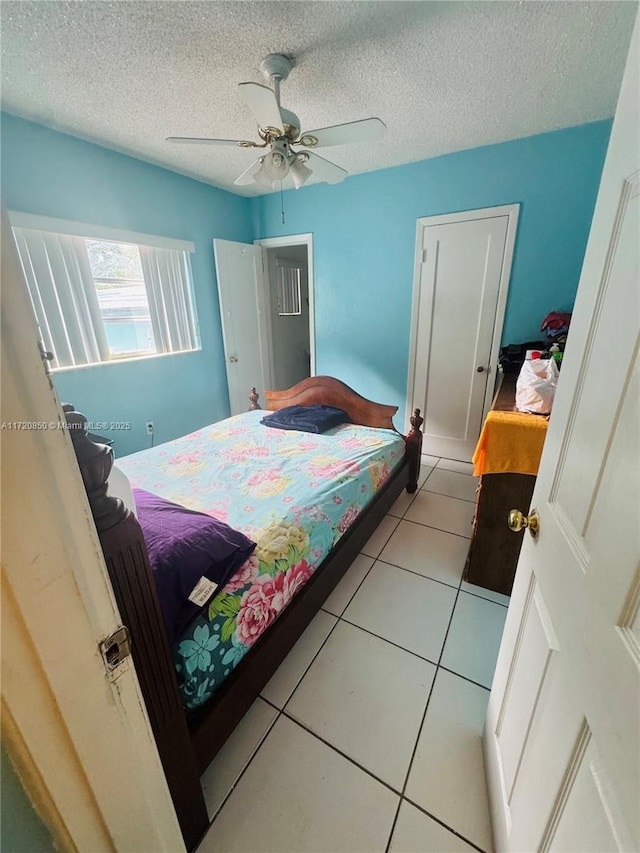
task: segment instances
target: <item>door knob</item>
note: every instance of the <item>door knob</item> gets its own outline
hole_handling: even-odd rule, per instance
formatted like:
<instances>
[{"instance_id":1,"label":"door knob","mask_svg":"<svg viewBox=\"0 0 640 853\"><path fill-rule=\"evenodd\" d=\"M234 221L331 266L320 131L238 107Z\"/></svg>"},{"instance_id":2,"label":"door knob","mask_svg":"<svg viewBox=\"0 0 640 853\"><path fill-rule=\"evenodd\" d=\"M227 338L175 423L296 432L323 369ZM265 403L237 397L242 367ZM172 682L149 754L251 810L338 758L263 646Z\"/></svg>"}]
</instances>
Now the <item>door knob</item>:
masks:
<instances>
[{"instance_id":1,"label":"door knob","mask_svg":"<svg viewBox=\"0 0 640 853\"><path fill-rule=\"evenodd\" d=\"M539 532L540 525L540 521L538 513L536 509L532 510L529 516L525 516L523 513L516 509L512 509L509 513L508 518L508 527L514 532L518 532L525 528L527 528L534 539L536 538Z\"/></svg>"},{"instance_id":2,"label":"door knob","mask_svg":"<svg viewBox=\"0 0 640 853\"><path fill-rule=\"evenodd\" d=\"M482 366L478 366L477 368L477 372L479 373L483 373L485 370L486 369Z\"/></svg>"},{"instance_id":3,"label":"door knob","mask_svg":"<svg viewBox=\"0 0 640 853\"><path fill-rule=\"evenodd\" d=\"M233 355L229 357L229 362L232 363L236 363L238 362L238 358L234 355Z\"/></svg>"}]
</instances>

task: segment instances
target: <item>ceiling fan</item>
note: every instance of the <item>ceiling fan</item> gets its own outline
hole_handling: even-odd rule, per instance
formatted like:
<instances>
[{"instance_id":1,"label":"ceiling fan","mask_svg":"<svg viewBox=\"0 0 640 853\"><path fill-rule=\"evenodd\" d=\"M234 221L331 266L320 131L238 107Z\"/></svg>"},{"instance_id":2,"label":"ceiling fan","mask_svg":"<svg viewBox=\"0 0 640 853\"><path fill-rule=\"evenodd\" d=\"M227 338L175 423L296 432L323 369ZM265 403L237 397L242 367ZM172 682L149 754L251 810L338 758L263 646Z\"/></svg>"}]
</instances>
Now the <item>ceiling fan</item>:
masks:
<instances>
[{"instance_id":1,"label":"ceiling fan","mask_svg":"<svg viewBox=\"0 0 640 853\"><path fill-rule=\"evenodd\" d=\"M273 88L252 82L239 83L240 92L257 121L260 143L246 140L183 137L168 137L166 141L189 144L234 145L244 148L268 149L235 180L235 185L247 185L253 181L264 189L271 190L289 174L297 190L313 174L322 181L338 184L349 172L309 150L328 146L375 141L383 136L386 126L379 118L369 118L301 133L301 124L297 115L280 106L280 83L287 78L295 63L293 59L281 54L270 54L261 62L261 71L273 84ZM295 151L294 146L303 148Z\"/></svg>"}]
</instances>

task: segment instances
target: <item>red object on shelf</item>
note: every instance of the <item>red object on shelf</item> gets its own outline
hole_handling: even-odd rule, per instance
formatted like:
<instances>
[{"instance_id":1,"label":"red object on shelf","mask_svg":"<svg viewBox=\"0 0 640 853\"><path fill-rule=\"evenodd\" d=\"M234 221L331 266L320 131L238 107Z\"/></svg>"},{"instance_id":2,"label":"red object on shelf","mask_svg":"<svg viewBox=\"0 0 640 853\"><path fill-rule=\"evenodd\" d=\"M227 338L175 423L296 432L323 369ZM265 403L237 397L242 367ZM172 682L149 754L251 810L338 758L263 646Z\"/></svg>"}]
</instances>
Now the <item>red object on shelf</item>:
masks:
<instances>
[{"instance_id":1,"label":"red object on shelf","mask_svg":"<svg viewBox=\"0 0 640 853\"><path fill-rule=\"evenodd\" d=\"M542 322L540 329L541 332L546 331L548 337L555 337L554 333L560 330L568 330L571 320L572 315L569 311L565 313L553 311L546 316Z\"/></svg>"}]
</instances>

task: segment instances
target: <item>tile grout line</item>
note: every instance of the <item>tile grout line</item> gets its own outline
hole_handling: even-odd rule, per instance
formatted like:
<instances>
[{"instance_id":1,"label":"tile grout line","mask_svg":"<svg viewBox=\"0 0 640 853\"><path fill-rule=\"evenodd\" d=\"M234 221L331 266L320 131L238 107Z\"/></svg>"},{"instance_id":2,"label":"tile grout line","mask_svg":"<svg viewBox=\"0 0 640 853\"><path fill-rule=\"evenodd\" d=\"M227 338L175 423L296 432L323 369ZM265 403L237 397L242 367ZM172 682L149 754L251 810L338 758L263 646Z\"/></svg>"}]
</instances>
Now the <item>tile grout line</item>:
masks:
<instances>
[{"instance_id":1,"label":"tile grout line","mask_svg":"<svg viewBox=\"0 0 640 853\"><path fill-rule=\"evenodd\" d=\"M483 849L467 838L459 832L451 827L443 821L415 802L407 797L403 797L402 799L424 814L457 837L473 848L481 853L486 853Z\"/></svg>"},{"instance_id":2,"label":"tile grout line","mask_svg":"<svg viewBox=\"0 0 640 853\"><path fill-rule=\"evenodd\" d=\"M336 614L331 611L327 610L323 607L319 608L332 615L339 619L341 619L344 613L351 603L363 584L366 579L369 575L372 569L378 560L378 558L371 557L360 552L359 552L358 556L365 556L367 559L371 559L373 561L371 565L367 570L365 574L343 609L342 608L341 614ZM341 580L345 578L349 571L351 567L351 565L343 577ZM334 592L337 587L341 581L339 581L334 588ZM326 598L325 601L326 604Z\"/></svg>"},{"instance_id":3,"label":"tile grout line","mask_svg":"<svg viewBox=\"0 0 640 853\"><path fill-rule=\"evenodd\" d=\"M348 761L370 777L399 797L398 811L403 799L404 799L412 805L456 836L475 849L479 851L479 853L484 853L484 851L473 842L468 839L456 830L451 827L440 819L434 816L421 806L404 796L398 789L375 774L370 770L340 749L329 741L324 738L302 721L293 716L290 712L287 712L286 708L279 709L270 701L261 697L269 705L279 712L277 716L271 725L269 731L271 730L279 718L281 716L289 720L294 724L298 726L310 735L346 760ZM428 700L427 701L427 706L434 686L438 668L443 668L436 666ZM257 752L259 747L258 747L250 760L251 761ZM340 618L342 617L338 617L338 621L347 621ZM244 769L243 774L248 767L249 761L247 765ZM407 778L403 787L403 792L406 785ZM395 820L392 829L392 835L395 825ZM267 735L266 734L260 744L261 745ZM409 650L401 649L405 652ZM293 692L290 697L290 699L293 695ZM353 627L359 627L358 625ZM445 643L446 641L446 635L445 637ZM378 639L384 639L383 637ZM452 673L456 675L458 673ZM425 717L426 715L426 709L425 711ZM299 681L297 687L300 683ZM431 663L433 662L427 661ZM417 740L416 745L417 747Z\"/></svg>"},{"instance_id":4,"label":"tile grout line","mask_svg":"<svg viewBox=\"0 0 640 853\"><path fill-rule=\"evenodd\" d=\"M433 690L432 686L418 734L416 742L407 773L398 811L399 815L400 806L403 800L405 800L444 827L463 840L475 849L483 853L485 852L480 847L444 822L410 799L405 794L415 755L427 712ZM489 692L491 688L488 688L471 679L445 667L441 662L455 611L459 597L459 592L466 592L462 588L463 578L461 578L448 627L445 636L435 673L433 685L435 685L438 673L440 669L463 679ZM390 845L393 835L393 829L388 845Z\"/></svg>"},{"instance_id":5,"label":"tile grout line","mask_svg":"<svg viewBox=\"0 0 640 853\"><path fill-rule=\"evenodd\" d=\"M435 582L448 587L451 589L456 589L460 588L460 592L489 602L508 609L509 605L493 600L474 592L461 588L460 582L456 585L441 580L431 576L422 574L412 569L384 560L379 557L375 561L401 570L430 581ZM461 573L461 581L464 582L463 574L464 566Z\"/></svg>"},{"instance_id":6,"label":"tile grout line","mask_svg":"<svg viewBox=\"0 0 640 853\"><path fill-rule=\"evenodd\" d=\"M447 667L439 663L438 668L443 670L443 671L453 675L466 681L467 682L488 692L490 692L491 688L484 685Z\"/></svg>"},{"instance_id":7,"label":"tile grout line","mask_svg":"<svg viewBox=\"0 0 640 853\"><path fill-rule=\"evenodd\" d=\"M438 465L442 460L458 462L462 465L468 465L472 470L469 476L473 476L473 470L474 466L472 462L467 463L456 460L451 460L446 457L439 457L436 467L438 467L442 470L448 471L452 473L461 473L465 474L468 472L462 471L458 471Z\"/></svg>"},{"instance_id":8,"label":"tile grout line","mask_svg":"<svg viewBox=\"0 0 640 853\"><path fill-rule=\"evenodd\" d=\"M346 624L356 628L402 651L415 657L424 662L426 662L437 668L438 664L426 657L408 649L360 625L351 621L344 617L338 617L339 621L342 621Z\"/></svg>"},{"instance_id":9,"label":"tile grout line","mask_svg":"<svg viewBox=\"0 0 640 853\"><path fill-rule=\"evenodd\" d=\"M473 847L481 853L485 853L481 848L440 819L430 813L423 807L406 797L403 797L398 789L378 776L370 770L317 733L310 728L303 722L284 710L282 710L279 715L287 719L299 727L356 767L382 785L400 798L400 802L404 799L413 806L456 836L460 838ZM267 703L275 707L271 703Z\"/></svg>"},{"instance_id":10,"label":"tile grout line","mask_svg":"<svg viewBox=\"0 0 640 853\"><path fill-rule=\"evenodd\" d=\"M367 775L389 790L397 796L401 796L399 790L390 784L359 763L352 757L345 753L338 747L331 743L309 727L303 722L293 716L284 709L280 714L295 724L336 753L355 766Z\"/></svg>"},{"instance_id":11,"label":"tile grout line","mask_svg":"<svg viewBox=\"0 0 640 853\"><path fill-rule=\"evenodd\" d=\"M267 737L281 716L292 719L289 715L284 713L284 709L298 688L333 632L341 620L340 616L324 611L336 619L335 623L324 639L310 662L296 683L281 709L260 693L257 697L276 710L277 714L246 763L237 778L232 785L209 823L210 829L236 787L247 770ZM368 558L374 560L367 571L342 612L346 609L375 564L376 558Z\"/></svg>"},{"instance_id":12,"label":"tile grout line","mask_svg":"<svg viewBox=\"0 0 640 853\"><path fill-rule=\"evenodd\" d=\"M429 525L406 518L406 514L409 510L414 501L415 498L424 487L424 483L423 486L416 490L414 494L411 502L404 512L401 516L391 516L400 520L398 524L391 535L392 536L397 532L400 522L404 521L408 523L417 525L442 532L459 537L459 538L468 539L471 543L471 537L467 537L460 534L454 533L450 531L441 530L440 528L436 528ZM503 604L500 602L498 602L474 592L464 589L462 589L461 585L464 579L461 575L461 580L458 587L461 591L471 595L493 603L503 607L508 608L509 604ZM373 560L382 562L410 572L413 571L402 566L397 565L381 559L382 553L388 544L389 539L378 556ZM424 482L426 483L431 475L436 469L437 463L431 469L431 470ZM451 587L454 588L451 584L447 584L446 582L437 580L437 579L429 577L428 579L433 580ZM413 573L423 577L427 577L416 572ZM442 470L449 470L447 469L439 469ZM458 473L456 472L449 472L452 473ZM474 476L472 475L465 475L468 476ZM388 512L387 515L391 515ZM464 572L464 566L463 568L463 574ZM351 599L349 603L350 604L352 599ZM438 458L438 463L440 460ZM346 611L346 607L344 612Z\"/></svg>"},{"instance_id":13,"label":"tile grout line","mask_svg":"<svg viewBox=\"0 0 640 853\"><path fill-rule=\"evenodd\" d=\"M209 831L264 743L281 716L285 717L337 753L395 794L399 796L399 803L392 827L387 850L392 838L401 804L404 799L432 819L482 853L482 849L468 839L404 795L413 760L433 689L435 684L437 673L440 668L486 690L490 689L465 677L408 650L340 617L336 617L336 622L324 640L287 699L284 707L280 708L270 700L260 694L258 697L277 712L275 716L242 769L225 795L210 821L202 840ZM340 621L355 627L436 667L427 702L403 787L402 793L380 778L295 718L284 710L315 660ZM440 656L441 659L448 633L447 629ZM363 583L373 566L372 565L359 585Z\"/></svg>"},{"instance_id":14,"label":"tile grout line","mask_svg":"<svg viewBox=\"0 0 640 853\"><path fill-rule=\"evenodd\" d=\"M446 586L451 589L458 590L459 584L455 585L427 575L424 575L416 571L379 558L376 561L388 566L393 567L429 581L431 581Z\"/></svg>"},{"instance_id":15,"label":"tile grout line","mask_svg":"<svg viewBox=\"0 0 640 853\"><path fill-rule=\"evenodd\" d=\"M482 853L481 849L441 821L431 815L425 810L404 796L416 751L431 697L435 684L438 671L444 650L456 605L461 591L462 578L461 578L454 603L437 664L435 664L435 670L425 709L420 726L401 793L398 791L344 753L312 731L285 711L286 706L291 699L330 637L338 624L342 621L367 633L402 650L419 658L419 659L434 665L433 662L421 656L383 638L343 618L343 615L337 616L329 611L324 611L328 614L335 617L336 621L316 652L308 666L306 668L294 687L284 705L281 709L269 700L264 697L260 694L258 697L277 712L275 717L260 740L247 762L232 785L214 814L203 839L208 833L235 789L238 785L245 774L267 738L280 718L284 717L294 723L331 749L356 766L362 771L391 791L399 797L398 807L392 825L388 843L386 849L388 850L393 836L401 804L404 798L408 800L407 801L441 825ZM385 563L379 559L380 555L397 529L398 524L394 529L385 542L377 557L372 557L361 552L365 556L369 557L373 562L365 574L342 611L342 614L344 614L357 593L369 575L374 565L379 561ZM425 479L425 483L436 468L438 463L431 468L430 472ZM454 588L444 582L435 581L449 587ZM416 490L414 497L420 492L422 487ZM404 516L409 508L409 506L399 521L404 520ZM463 676L459 676L466 680L471 681ZM410 572L402 567L396 567ZM451 671L441 667L447 671Z\"/></svg>"},{"instance_id":16,"label":"tile grout line","mask_svg":"<svg viewBox=\"0 0 640 853\"><path fill-rule=\"evenodd\" d=\"M377 555L368 554L364 551L358 552L372 559L377 560L384 549L388 544L391 538L397 529L399 524L402 519L395 516L391 516L387 513L383 518L389 517L397 521L392 532L390 533ZM376 530L372 536L374 535L378 528ZM365 543L365 548L367 543Z\"/></svg>"},{"instance_id":17,"label":"tile grout line","mask_svg":"<svg viewBox=\"0 0 640 853\"><path fill-rule=\"evenodd\" d=\"M477 593L461 588L460 591L463 593L480 599L504 608L508 610L509 604L505 604L486 597Z\"/></svg>"},{"instance_id":18,"label":"tile grout line","mask_svg":"<svg viewBox=\"0 0 640 853\"><path fill-rule=\"evenodd\" d=\"M422 719L418 731L412 754L409 763L402 791L399 800L396 812L391 828L389 837L386 848L385 853L389 853L389 849L393 838L400 810L403 800L405 800L415 807L415 803L405 797L405 793L417 749L417 747L424 724L426 716L437 677L440 668L476 685L487 691L487 688L453 671L441 666L440 662L444 653L444 650L453 618L456 606L459 598L460 592L466 592L467 594L504 607L508 607L492 600L468 591L462 589L463 577L463 572L461 572L460 580L457 589L456 596L447 628L436 667L433 680ZM401 516L392 516L400 519L391 535L395 534L399 526L400 522L405 521L411 524L416 524L433 529L440 530L440 528L435 528L425 524L406 518L407 513L413 504L418 494L423 490L431 475L437 468L440 460L437 461L425 479L424 483L418 488L414 494L412 501ZM455 835L463 840L475 849L481 851L477 845L467 839L455 830L440 820L434 817L420 807L419 809ZM364 629L354 623L349 622L342 614L339 618L339 619L379 638L386 642L390 641ZM388 539L376 558L374 558L374 563L371 568L378 562L384 563L386 562L380 558L387 545L389 540ZM434 665L431 661L406 649L402 650L414 655L420 659L428 662ZM459 534L453 533L450 531L440 531L458 536L460 538L469 539L472 537L465 537ZM400 566L396 566L392 563L386 563L400 569L411 572L412 571ZM435 581L452 588L457 588L440 581ZM403 647L390 643L398 648L402 649ZM345 608L342 613L346 613L347 608ZM443 471L448 469L439 469ZM436 579L428 578L434 581ZM419 576L418 573L413 573Z\"/></svg>"},{"instance_id":19,"label":"tile grout line","mask_svg":"<svg viewBox=\"0 0 640 853\"><path fill-rule=\"evenodd\" d=\"M230 797L248 769L257 754L268 736L277 722L282 712L269 701L262 699L269 705L274 708L278 712L262 737L246 763L225 795L222 801L209 822L209 826L200 843L201 844L225 806Z\"/></svg>"},{"instance_id":20,"label":"tile grout line","mask_svg":"<svg viewBox=\"0 0 640 853\"><path fill-rule=\"evenodd\" d=\"M337 619L352 627L354 627L412 656L437 668L441 669L481 688L490 691L486 686L441 664L439 664L430 659L394 642L383 636L379 635L372 631L342 616ZM461 589L460 592L465 592Z\"/></svg>"},{"instance_id":21,"label":"tile grout line","mask_svg":"<svg viewBox=\"0 0 640 853\"><path fill-rule=\"evenodd\" d=\"M438 673L451 626L457 603L461 589L462 577L456 595L450 617L444 637L435 671L433 680L417 735L413 750L410 758L400 798L385 850L385 853L389 853L390 847L397 822L402 802L405 798L405 794L417 750L418 745L436 682Z\"/></svg>"},{"instance_id":22,"label":"tile grout line","mask_svg":"<svg viewBox=\"0 0 640 853\"><path fill-rule=\"evenodd\" d=\"M465 502L474 504L476 503L475 499L471 500L467 498L463 498L443 492L439 492L432 489L427 489L426 484L429 478L428 477L426 482L425 480L425 485L418 491L421 492L423 491L429 494L435 494L457 500L460 500ZM454 472L447 472L450 473L456 473ZM445 470L444 468L439 470ZM469 476L467 475L461 475L464 476Z\"/></svg>"},{"instance_id":23,"label":"tile grout line","mask_svg":"<svg viewBox=\"0 0 640 853\"><path fill-rule=\"evenodd\" d=\"M436 530L465 539L470 540L472 536L468 535L458 533L431 525L412 519L404 518L400 520L402 520L425 527Z\"/></svg>"},{"instance_id":24,"label":"tile grout line","mask_svg":"<svg viewBox=\"0 0 640 853\"><path fill-rule=\"evenodd\" d=\"M306 724L283 709L279 712L278 716L270 728L271 729L280 716L289 720L336 753L399 797L399 806L404 799L413 806L481 853L485 852L470 840L419 805L408 798L403 796L399 790L378 776L310 728ZM264 700L275 709L279 709L266 699Z\"/></svg>"},{"instance_id":25,"label":"tile grout line","mask_svg":"<svg viewBox=\"0 0 640 853\"><path fill-rule=\"evenodd\" d=\"M256 699L260 699L277 711L276 716L261 739L245 765L225 796L222 802L215 813L209 824L209 829L221 812L226 803L259 751L267 737L281 716L284 716L284 707L280 708L260 693ZM291 698L327 641L340 621L338 616L335 623L323 641L307 667L284 703L285 706Z\"/></svg>"},{"instance_id":26,"label":"tile grout line","mask_svg":"<svg viewBox=\"0 0 640 853\"><path fill-rule=\"evenodd\" d=\"M400 521L404 521L408 523L417 525L442 532L461 538L469 540L471 539L471 536L467 536L463 534L456 533L452 531L426 524L423 522L413 520L406 517L406 512L410 511L412 504L407 509L402 517L396 516L391 516L392 518L396 518ZM454 498L454 500L460 500L458 499Z\"/></svg>"},{"instance_id":27,"label":"tile grout line","mask_svg":"<svg viewBox=\"0 0 640 853\"><path fill-rule=\"evenodd\" d=\"M282 708L280 708L261 694L256 698L259 698L277 711L276 716L261 739L245 765L232 785L210 821L208 831L221 812L231 795L249 767L269 734L281 716L285 716L300 726L300 724L287 714L285 714L284 709L300 685L302 681L313 664L331 635L341 620L341 616L337 616L327 611L323 611L336 618L336 621L316 652L312 659L298 680L295 686L289 695ZM375 564L376 558L368 558L374 560L360 583L342 612L344 612Z\"/></svg>"},{"instance_id":28,"label":"tile grout line","mask_svg":"<svg viewBox=\"0 0 640 853\"><path fill-rule=\"evenodd\" d=\"M434 527L433 524L425 524L424 521L416 521L412 518L407 518L406 513L410 510L413 505L413 501L405 510L405 514L401 517L396 515L392 515L391 518L397 518L399 522L404 520L410 524L418 524L422 527L427 527L431 530L438 530L442 533L448 533L452 536L456 536L460 539L471 539L471 536L465 536L464 533L456 533L452 530L446 530L442 527ZM454 501L459 501L461 498L450 498ZM436 492L429 492L430 495L434 495ZM449 496L447 495L442 495L443 499ZM471 501L464 501L464 503L471 503Z\"/></svg>"}]
</instances>

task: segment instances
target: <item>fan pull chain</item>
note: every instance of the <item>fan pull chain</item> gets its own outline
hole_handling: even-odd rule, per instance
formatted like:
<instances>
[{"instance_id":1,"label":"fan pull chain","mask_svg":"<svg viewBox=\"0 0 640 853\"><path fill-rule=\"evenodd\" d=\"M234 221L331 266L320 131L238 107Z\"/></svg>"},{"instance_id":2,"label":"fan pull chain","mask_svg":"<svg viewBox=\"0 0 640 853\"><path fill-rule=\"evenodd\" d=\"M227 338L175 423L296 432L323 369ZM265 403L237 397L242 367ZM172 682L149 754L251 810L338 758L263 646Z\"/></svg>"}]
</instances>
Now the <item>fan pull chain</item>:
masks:
<instances>
[{"instance_id":1,"label":"fan pull chain","mask_svg":"<svg viewBox=\"0 0 640 853\"><path fill-rule=\"evenodd\" d=\"M282 224L285 224L284 198L283 195L283 181L281 180L280 184L281 206L281 220Z\"/></svg>"}]
</instances>

